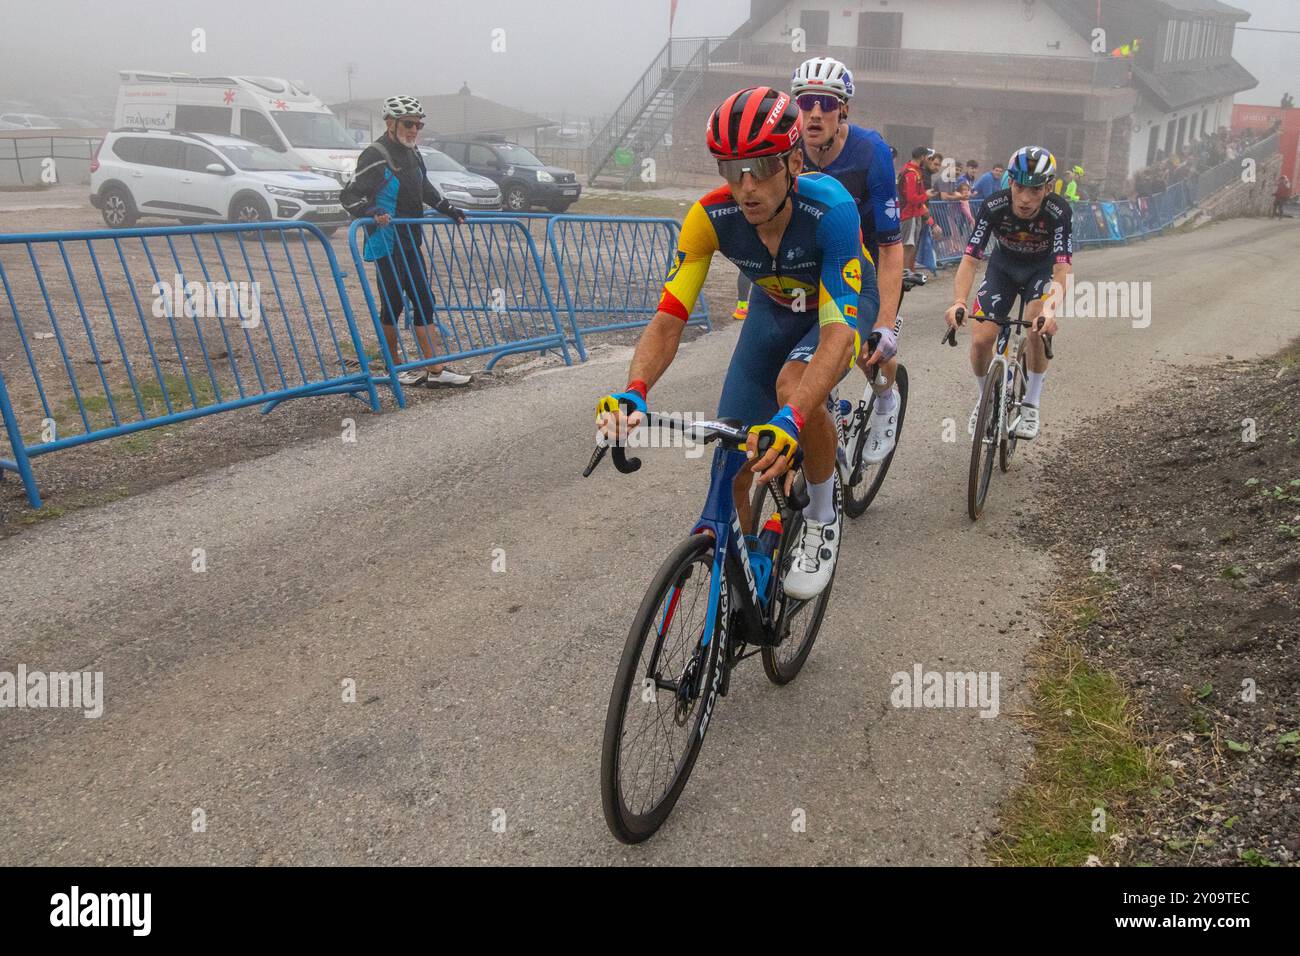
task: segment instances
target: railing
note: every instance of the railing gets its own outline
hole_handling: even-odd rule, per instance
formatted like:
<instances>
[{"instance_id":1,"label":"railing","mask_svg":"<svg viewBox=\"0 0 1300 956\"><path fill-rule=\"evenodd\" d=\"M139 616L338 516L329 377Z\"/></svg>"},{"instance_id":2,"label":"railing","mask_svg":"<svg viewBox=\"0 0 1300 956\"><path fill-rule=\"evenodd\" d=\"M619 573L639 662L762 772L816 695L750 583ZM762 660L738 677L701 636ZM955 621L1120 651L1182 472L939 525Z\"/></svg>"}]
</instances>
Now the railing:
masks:
<instances>
[{"instance_id":1,"label":"railing","mask_svg":"<svg viewBox=\"0 0 1300 956\"><path fill-rule=\"evenodd\" d=\"M552 217L547 227L547 240L565 309L568 313L574 343L583 361L587 357L584 336L645 326L657 312L661 291L677 250L680 226L672 219L562 215ZM711 328L704 296L699 296L688 323Z\"/></svg>"},{"instance_id":2,"label":"railing","mask_svg":"<svg viewBox=\"0 0 1300 956\"><path fill-rule=\"evenodd\" d=\"M896 77L945 85L956 79L966 84L1011 89L1038 88L1068 89L1075 88L1103 89L1126 85L1129 78L1129 60L1108 57L1068 57L933 50L829 46L818 48L816 53L841 60L858 76ZM735 61L727 65L714 63L714 69L739 69L754 67L790 74L810 53L793 51L788 43L766 43L745 40L736 45Z\"/></svg>"},{"instance_id":3,"label":"railing","mask_svg":"<svg viewBox=\"0 0 1300 956\"><path fill-rule=\"evenodd\" d=\"M571 362L544 266L528 227L516 217L478 216L459 226L445 218L397 219L368 238L373 219L355 220L349 231L348 242L384 363L392 373L387 379L400 408L406 404L398 373L480 355L489 355L488 369L506 355L529 351L560 350L567 365ZM405 321L400 330L394 315Z\"/></svg>"},{"instance_id":4,"label":"railing","mask_svg":"<svg viewBox=\"0 0 1300 956\"><path fill-rule=\"evenodd\" d=\"M708 69L709 54L719 40L707 38L673 39L666 43L603 128L597 133L589 147L587 167L590 182L601 172L656 94L662 89L693 92L700 81L699 73Z\"/></svg>"},{"instance_id":5,"label":"railing","mask_svg":"<svg viewBox=\"0 0 1300 956\"><path fill-rule=\"evenodd\" d=\"M0 186L37 186L52 182L44 160L54 160L53 173L57 182L88 182L90 163L103 137L101 133L96 134L52 131L44 132L2 131L0 135Z\"/></svg>"},{"instance_id":6,"label":"railing","mask_svg":"<svg viewBox=\"0 0 1300 956\"><path fill-rule=\"evenodd\" d=\"M67 232L0 236L0 401L0 412L14 458L0 460L0 469L19 472L33 508L41 505L30 463L31 457L165 424L259 404L267 411L289 398L346 393L363 396L377 412L378 398L333 249L317 227L298 222Z\"/></svg>"},{"instance_id":7,"label":"railing","mask_svg":"<svg viewBox=\"0 0 1300 956\"><path fill-rule=\"evenodd\" d=\"M1198 175L1195 180L1195 198L1198 203L1236 181L1240 181L1245 171L1245 160L1253 160L1256 165L1260 165L1279 151L1281 136L1280 131L1255 143L1240 153L1237 159L1229 160Z\"/></svg>"}]
</instances>

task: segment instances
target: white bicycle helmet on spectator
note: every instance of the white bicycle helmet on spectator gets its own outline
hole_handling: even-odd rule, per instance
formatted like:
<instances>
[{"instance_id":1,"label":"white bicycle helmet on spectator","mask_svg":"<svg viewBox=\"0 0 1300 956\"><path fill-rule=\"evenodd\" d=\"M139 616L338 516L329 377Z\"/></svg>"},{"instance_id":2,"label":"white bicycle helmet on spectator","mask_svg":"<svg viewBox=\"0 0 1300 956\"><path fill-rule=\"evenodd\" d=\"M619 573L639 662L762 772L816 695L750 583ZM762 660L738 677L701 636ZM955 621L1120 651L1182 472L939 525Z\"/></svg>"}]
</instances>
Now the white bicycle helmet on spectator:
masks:
<instances>
[{"instance_id":1,"label":"white bicycle helmet on spectator","mask_svg":"<svg viewBox=\"0 0 1300 956\"><path fill-rule=\"evenodd\" d=\"M417 116L423 118L425 114L419 100L411 96L397 95L386 98L383 105L383 115L384 119L408 116Z\"/></svg>"},{"instance_id":2,"label":"white bicycle helmet on spectator","mask_svg":"<svg viewBox=\"0 0 1300 956\"><path fill-rule=\"evenodd\" d=\"M803 62L794 72L791 87L791 95L796 96L809 92L828 92L836 94L845 100L851 99L854 93L854 85L851 71L841 62L829 57L814 57Z\"/></svg>"}]
</instances>

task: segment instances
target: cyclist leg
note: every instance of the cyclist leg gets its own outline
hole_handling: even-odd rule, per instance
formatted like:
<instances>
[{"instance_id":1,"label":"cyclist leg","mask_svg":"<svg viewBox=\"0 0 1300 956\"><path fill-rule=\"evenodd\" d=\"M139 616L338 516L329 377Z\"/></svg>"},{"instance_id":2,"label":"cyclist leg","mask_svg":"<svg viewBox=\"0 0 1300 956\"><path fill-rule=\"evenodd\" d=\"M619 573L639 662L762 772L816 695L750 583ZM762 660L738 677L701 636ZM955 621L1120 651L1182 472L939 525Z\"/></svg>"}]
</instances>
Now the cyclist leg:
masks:
<instances>
[{"instance_id":1,"label":"cyclist leg","mask_svg":"<svg viewBox=\"0 0 1300 956\"><path fill-rule=\"evenodd\" d=\"M838 437L833 419L823 403L805 412L805 422L800 432L800 444L804 455L803 468L809 502L803 513L804 521L799 550L784 579L787 593L806 600L820 594L830 582L837 559L843 517L835 507L835 478ZM795 349L791 351L777 381L778 401L788 404L798 388L819 342L820 328L815 322ZM846 376L855 364L861 341L855 340L855 355L843 372Z\"/></svg>"},{"instance_id":2,"label":"cyclist leg","mask_svg":"<svg viewBox=\"0 0 1300 956\"><path fill-rule=\"evenodd\" d=\"M1013 274L1002 266L996 258L991 257L975 300L974 317L1006 318L1021 289ZM977 402L982 390L999 330L997 324L975 320L971 324L971 367L976 380Z\"/></svg>"},{"instance_id":3,"label":"cyclist leg","mask_svg":"<svg viewBox=\"0 0 1300 956\"><path fill-rule=\"evenodd\" d=\"M1040 430L1041 418L1040 412L1042 392L1049 364L1042 334L1030 326L1026 339L1026 389L1020 423L1016 430L1017 437L1029 440L1036 438ZM1026 302L1025 321L1035 324L1043 311L1045 300L1052 290L1052 266L1048 264L1036 270L1028 280L1022 293Z\"/></svg>"},{"instance_id":4,"label":"cyclist leg","mask_svg":"<svg viewBox=\"0 0 1300 956\"><path fill-rule=\"evenodd\" d=\"M755 289L750 304L750 316L744 323L725 378L718 408L718 417L736 419L746 425L760 424L770 420L781 407L777 390L777 382L789 354L805 336L809 325L815 330L817 321L815 312L805 320L792 319L792 314L778 308L763 291ZM744 529L751 526L751 497L753 473L749 468L743 468L733 484L736 507Z\"/></svg>"}]
</instances>

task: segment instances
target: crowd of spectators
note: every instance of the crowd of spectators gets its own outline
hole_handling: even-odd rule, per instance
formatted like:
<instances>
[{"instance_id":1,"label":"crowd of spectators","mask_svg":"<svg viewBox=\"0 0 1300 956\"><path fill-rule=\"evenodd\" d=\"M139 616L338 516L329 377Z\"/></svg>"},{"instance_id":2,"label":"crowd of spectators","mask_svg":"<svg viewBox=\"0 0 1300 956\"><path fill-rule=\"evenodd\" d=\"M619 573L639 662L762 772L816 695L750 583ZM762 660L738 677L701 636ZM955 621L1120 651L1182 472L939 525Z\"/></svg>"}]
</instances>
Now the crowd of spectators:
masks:
<instances>
[{"instance_id":1,"label":"crowd of spectators","mask_svg":"<svg viewBox=\"0 0 1300 956\"><path fill-rule=\"evenodd\" d=\"M1272 135L1280 128L1280 121L1267 130L1242 129L1234 134L1224 127L1168 156L1163 149L1157 153L1155 163L1135 173L1126 184L1124 199L1147 198L1208 169L1238 159L1255 143Z\"/></svg>"}]
</instances>

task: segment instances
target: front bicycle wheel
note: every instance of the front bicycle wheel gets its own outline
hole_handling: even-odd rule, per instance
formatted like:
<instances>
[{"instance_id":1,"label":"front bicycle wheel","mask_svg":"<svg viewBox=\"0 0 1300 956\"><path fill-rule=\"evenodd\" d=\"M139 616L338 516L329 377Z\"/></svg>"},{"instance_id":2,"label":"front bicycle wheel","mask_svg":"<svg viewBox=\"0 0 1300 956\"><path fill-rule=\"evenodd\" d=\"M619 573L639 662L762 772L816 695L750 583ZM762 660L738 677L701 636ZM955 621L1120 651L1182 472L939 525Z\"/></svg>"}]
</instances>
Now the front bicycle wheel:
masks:
<instances>
[{"instance_id":1,"label":"front bicycle wheel","mask_svg":"<svg viewBox=\"0 0 1300 956\"><path fill-rule=\"evenodd\" d=\"M720 685L719 645L725 643L725 623L729 602L725 579L713 635L705 635L715 542L711 535L696 534L681 543L659 569L634 618L617 671L608 706L602 746L601 791L604 814L611 833L623 843L639 843L654 834L674 808L697 758Z\"/></svg>"},{"instance_id":2,"label":"front bicycle wheel","mask_svg":"<svg viewBox=\"0 0 1300 956\"><path fill-rule=\"evenodd\" d=\"M783 534L772 573L779 575L773 594L775 627L779 642L774 646L762 646L760 655L767 678L776 685L787 685L798 675L807 659L819 632L834 583L834 571L825 589L812 600L797 600L784 593L783 580L791 565L803 532L804 518L802 513L788 509L782 515ZM836 474L835 493L837 510L843 506L841 482ZM804 475L800 474L796 479L795 494L806 492Z\"/></svg>"},{"instance_id":3,"label":"front bicycle wheel","mask_svg":"<svg viewBox=\"0 0 1300 956\"><path fill-rule=\"evenodd\" d=\"M968 514L972 521L978 520L983 510L989 487L998 443L998 412L1002 399L1003 386L1002 377L1004 373L999 364L987 377L982 393L976 427L973 435L968 484Z\"/></svg>"},{"instance_id":4,"label":"front bicycle wheel","mask_svg":"<svg viewBox=\"0 0 1300 956\"><path fill-rule=\"evenodd\" d=\"M1027 384L1027 359L1025 342L1022 338L1017 350L1016 359L1013 365L1013 379L1010 390L1010 408L1017 410L1021 408ZM1018 418L1009 422L1007 432L1001 439L999 446L999 467L1003 473L1007 472L1018 443L1015 430L1019 423Z\"/></svg>"},{"instance_id":5,"label":"front bicycle wheel","mask_svg":"<svg viewBox=\"0 0 1300 956\"><path fill-rule=\"evenodd\" d=\"M900 363L897 368L896 381L899 391L899 404L895 436L895 446L883 461L875 464L863 461L863 453L866 445L867 433L866 424L875 400L875 395L855 423L855 431L849 451L849 472L843 491L845 514L852 518L860 517L871 504L882 486L900 442L906 414L908 394L908 378L906 368Z\"/></svg>"}]
</instances>

